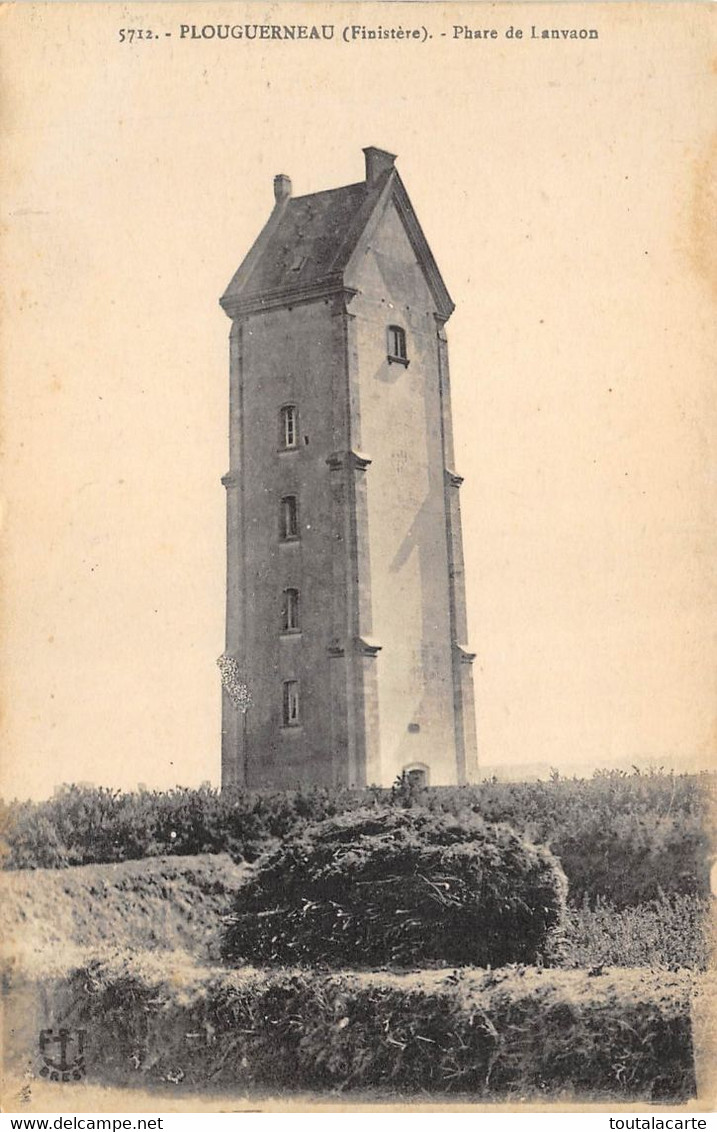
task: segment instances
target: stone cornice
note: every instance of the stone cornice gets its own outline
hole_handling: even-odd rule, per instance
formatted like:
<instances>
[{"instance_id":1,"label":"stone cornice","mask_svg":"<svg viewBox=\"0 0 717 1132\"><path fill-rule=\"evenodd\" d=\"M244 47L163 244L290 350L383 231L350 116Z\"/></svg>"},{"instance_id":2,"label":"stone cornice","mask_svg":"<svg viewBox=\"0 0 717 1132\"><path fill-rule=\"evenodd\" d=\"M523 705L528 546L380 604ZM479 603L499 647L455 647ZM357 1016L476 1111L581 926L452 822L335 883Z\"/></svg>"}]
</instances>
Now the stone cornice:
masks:
<instances>
[{"instance_id":1,"label":"stone cornice","mask_svg":"<svg viewBox=\"0 0 717 1132\"><path fill-rule=\"evenodd\" d=\"M371 658L375 658L382 649L382 645L378 642L370 638L360 636L353 639L353 647L358 654ZM337 658L344 657L346 653L346 648L339 640L335 640L328 646L328 652L331 657Z\"/></svg>"},{"instance_id":2,"label":"stone cornice","mask_svg":"<svg viewBox=\"0 0 717 1132\"><path fill-rule=\"evenodd\" d=\"M346 305L356 296L358 289L345 287L341 277L333 277L303 287L297 286L285 287L255 295L242 299L241 294L235 297L224 297L219 301L222 308L229 317L235 320L245 316L288 307L337 296L342 296Z\"/></svg>"},{"instance_id":3,"label":"stone cornice","mask_svg":"<svg viewBox=\"0 0 717 1132\"><path fill-rule=\"evenodd\" d=\"M453 642L453 648L457 655L461 663L472 664L475 659L476 654L470 651L467 647L456 642Z\"/></svg>"},{"instance_id":4,"label":"stone cornice","mask_svg":"<svg viewBox=\"0 0 717 1132\"><path fill-rule=\"evenodd\" d=\"M464 477L463 477L451 469L444 469L444 473L447 481L451 486L458 488L461 486L464 481Z\"/></svg>"},{"instance_id":5,"label":"stone cornice","mask_svg":"<svg viewBox=\"0 0 717 1132\"><path fill-rule=\"evenodd\" d=\"M382 645L373 639L365 637L356 637L356 646L361 655L369 657L376 657L378 653L382 648Z\"/></svg>"},{"instance_id":6,"label":"stone cornice","mask_svg":"<svg viewBox=\"0 0 717 1132\"><path fill-rule=\"evenodd\" d=\"M365 454L352 450L348 452L336 452L327 457L326 462L332 470L337 470L349 466L355 470L364 471L369 467L372 462L371 458Z\"/></svg>"}]
</instances>

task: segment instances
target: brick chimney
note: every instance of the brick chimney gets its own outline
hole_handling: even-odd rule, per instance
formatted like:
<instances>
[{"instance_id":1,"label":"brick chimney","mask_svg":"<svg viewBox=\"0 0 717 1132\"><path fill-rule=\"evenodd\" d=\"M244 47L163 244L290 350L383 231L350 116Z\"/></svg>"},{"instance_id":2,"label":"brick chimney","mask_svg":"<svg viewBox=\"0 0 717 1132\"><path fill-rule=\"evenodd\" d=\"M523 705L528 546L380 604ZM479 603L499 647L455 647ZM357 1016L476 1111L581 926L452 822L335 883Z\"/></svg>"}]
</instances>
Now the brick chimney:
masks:
<instances>
[{"instance_id":1,"label":"brick chimney","mask_svg":"<svg viewBox=\"0 0 717 1132\"><path fill-rule=\"evenodd\" d=\"M276 202L279 203L289 199L292 193L292 184L290 178L285 174L279 174L274 177L274 194Z\"/></svg>"},{"instance_id":2,"label":"brick chimney","mask_svg":"<svg viewBox=\"0 0 717 1132\"><path fill-rule=\"evenodd\" d=\"M370 187L374 186L382 177L393 169L396 156L386 151L373 147L366 147L362 150L365 156L366 172L366 184Z\"/></svg>"}]
</instances>

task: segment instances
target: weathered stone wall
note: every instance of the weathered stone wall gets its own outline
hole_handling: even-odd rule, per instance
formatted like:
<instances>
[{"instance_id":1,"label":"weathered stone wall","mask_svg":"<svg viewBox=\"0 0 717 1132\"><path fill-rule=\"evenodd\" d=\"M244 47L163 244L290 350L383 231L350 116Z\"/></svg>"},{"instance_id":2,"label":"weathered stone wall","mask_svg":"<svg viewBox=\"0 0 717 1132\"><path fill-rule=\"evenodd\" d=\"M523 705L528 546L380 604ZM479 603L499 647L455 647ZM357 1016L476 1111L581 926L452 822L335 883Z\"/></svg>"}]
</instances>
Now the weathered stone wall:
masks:
<instances>
[{"instance_id":1,"label":"weathered stone wall","mask_svg":"<svg viewBox=\"0 0 717 1132\"><path fill-rule=\"evenodd\" d=\"M331 413L333 372L341 357L343 329L332 303L321 301L244 317L240 330L241 346L234 359L234 382L242 402L233 421L236 488L236 519L229 529L230 550L239 560L239 567L229 577L235 588L229 599L228 651L238 657L253 699L243 728L240 721L230 738L239 749L239 762L245 761L247 784L257 786L331 782L333 778L330 700L329 648L332 628L327 605L332 564L331 505L327 459L334 441ZM299 538L283 542L278 535L281 497L294 494L298 500ZM282 726L282 688L284 680L299 680L301 724L297 727ZM282 593L289 586L300 590L300 633L281 632ZM289 402L298 408L298 446L290 451L280 448L280 409Z\"/></svg>"},{"instance_id":2,"label":"weathered stone wall","mask_svg":"<svg viewBox=\"0 0 717 1132\"><path fill-rule=\"evenodd\" d=\"M456 783L456 762L449 599L449 573L444 502L444 472L435 303L394 205L389 206L378 228L367 241L356 283L361 291L349 306L357 327L360 403L360 446L373 460L367 472L368 524L374 636L382 647L377 660L382 781L388 785L407 765L426 764L432 784ZM388 361L387 332L389 325L400 325L406 332L408 366Z\"/></svg>"}]
</instances>

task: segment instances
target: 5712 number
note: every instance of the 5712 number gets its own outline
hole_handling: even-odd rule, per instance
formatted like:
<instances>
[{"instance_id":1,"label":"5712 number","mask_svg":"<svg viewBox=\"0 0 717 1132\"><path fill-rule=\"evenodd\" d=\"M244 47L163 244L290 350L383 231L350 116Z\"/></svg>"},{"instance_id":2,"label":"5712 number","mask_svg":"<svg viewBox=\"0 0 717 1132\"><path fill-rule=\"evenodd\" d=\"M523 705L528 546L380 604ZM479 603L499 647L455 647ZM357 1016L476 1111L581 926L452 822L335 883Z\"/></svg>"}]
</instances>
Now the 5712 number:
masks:
<instances>
[{"instance_id":1,"label":"5712 number","mask_svg":"<svg viewBox=\"0 0 717 1132\"><path fill-rule=\"evenodd\" d=\"M141 40L148 40L158 38L157 34L150 30L119 28L119 42L122 43L126 42L131 43L136 39Z\"/></svg>"}]
</instances>

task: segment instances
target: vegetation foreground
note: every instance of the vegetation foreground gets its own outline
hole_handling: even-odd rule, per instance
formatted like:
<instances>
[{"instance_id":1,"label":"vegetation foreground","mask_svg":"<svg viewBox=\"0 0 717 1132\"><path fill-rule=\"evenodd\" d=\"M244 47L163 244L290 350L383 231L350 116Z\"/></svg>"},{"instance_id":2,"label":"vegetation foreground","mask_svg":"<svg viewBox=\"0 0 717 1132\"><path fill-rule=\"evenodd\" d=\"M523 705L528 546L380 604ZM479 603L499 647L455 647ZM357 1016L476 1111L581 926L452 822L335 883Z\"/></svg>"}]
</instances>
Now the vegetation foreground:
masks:
<instances>
[{"instance_id":1,"label":"vegetation foreground","mask_svg":"<svg viewBox=\"0 0 717 1132\"><path fill-rule=\"evenodd\" d=\"M3 947L5 964L38 971L69 968L78 956L115 949L128 955L141 951L184 951L200 962L216 962L221 955L222 929L254 867L233 863L227 855L158 858L113 865L82 866L69 870L10 871L0 878L0 898L3 908ZM546 966L566 968L646 967L655 970L705 970L708 963L709 901L696 897L666 897L621 911L606 902L595 908L569 908L562 926L552 931L543 959Z\"/></svg>"},{"instance_id":2,"label":"vegetation foreground","mask_svg":"<svg viewBox=\"0 0 717 1132\"><path fill-rule=\"evenodd\" d=\"M488 1100L507 1095L549 1096L561 1092L677 1102L696 1092L690 1012L692 988L686 972L666 975L637 970L614 971L595 977L584 971L554 971L516 967L496 971L336 972L210 968L153 954L121 959L105 958L83 964L74 971L62 992L72 1004L73 1017L93 1036L94 1070L106 1083L174 1085L181 1088L259 1086L281 1089L390 1088L408 1093L452 1093Z\"/></svg>"},{"instance_id":3,"label":"vegetation foreground","mask_svg":"<svg viewBox=\"0 0 717 1132\"><path fill-rule=\"evenodd\" d=\"M312 824L291 837L259 863L253 876L239 893L223 939L223 956L228 962L279 965L376 968L385 966L416 969L434 964L483 967L534 962L547 945L550 929L562 923L568 883L557 859L546 848L533 845L505 824L487 823L473 813L456 817L419 808L366 807Z\"/></svg>"},{"instance_id":4,"label":"vegetation foreground","mask_svg":"<svg viewBox=\"0 0 717 1132\"><path fill-rule=\"evenodd\" d=\"M490 822L504 822L535 844L547 846L559 859L569 882L569 901L576 907L604 899L621 908L672 895L709 895L708 859L715 837L716 774L596 772L591 779L563 778L555 773L550 781L508 783L492 780L465 787L417 788L405 781L389 789L323 789L252 792L234 788L220 792L210 788L131 793L108 789L71 786L47 801L0 803L0 828L3 832L2 864L9 869L62 868L75 865L117 862L156 856L228 853L235 861L253 861L266 850L305 825L373 804L410 808L415 806L455 815L471 812Z\"/></svg>"},{"instance_id":5,"label":"vegetation foreground","mask_svg":"<svg viewBox=\"0 0 717 1132\"><path fill-rule=\"evenodd\" d=\"M0 880L6 919L5 970L9 1009L27 1013L28 996L93 1036L87 1071L94 1080L130 1086L388 1090L490 1099L565 1095L679 1101L695 1094L693 1012L704 991L711 930L707 877L711 776L654 775L599 774L592 779L418 790L403 782L390 791L318 791L254 795L206 790L127 795L72 787L46 803L6 806L5 874ZM533 940L511 957L498 942L520 936L521 917L534 922ZM454 956L447 951L483 930L483 942ZM27 1058L17 1025L15 1059ZM545 892L530 912L537 877ZM237 972L216 966L219 959L241 964Z\"/></svg>"}]
</instances>

